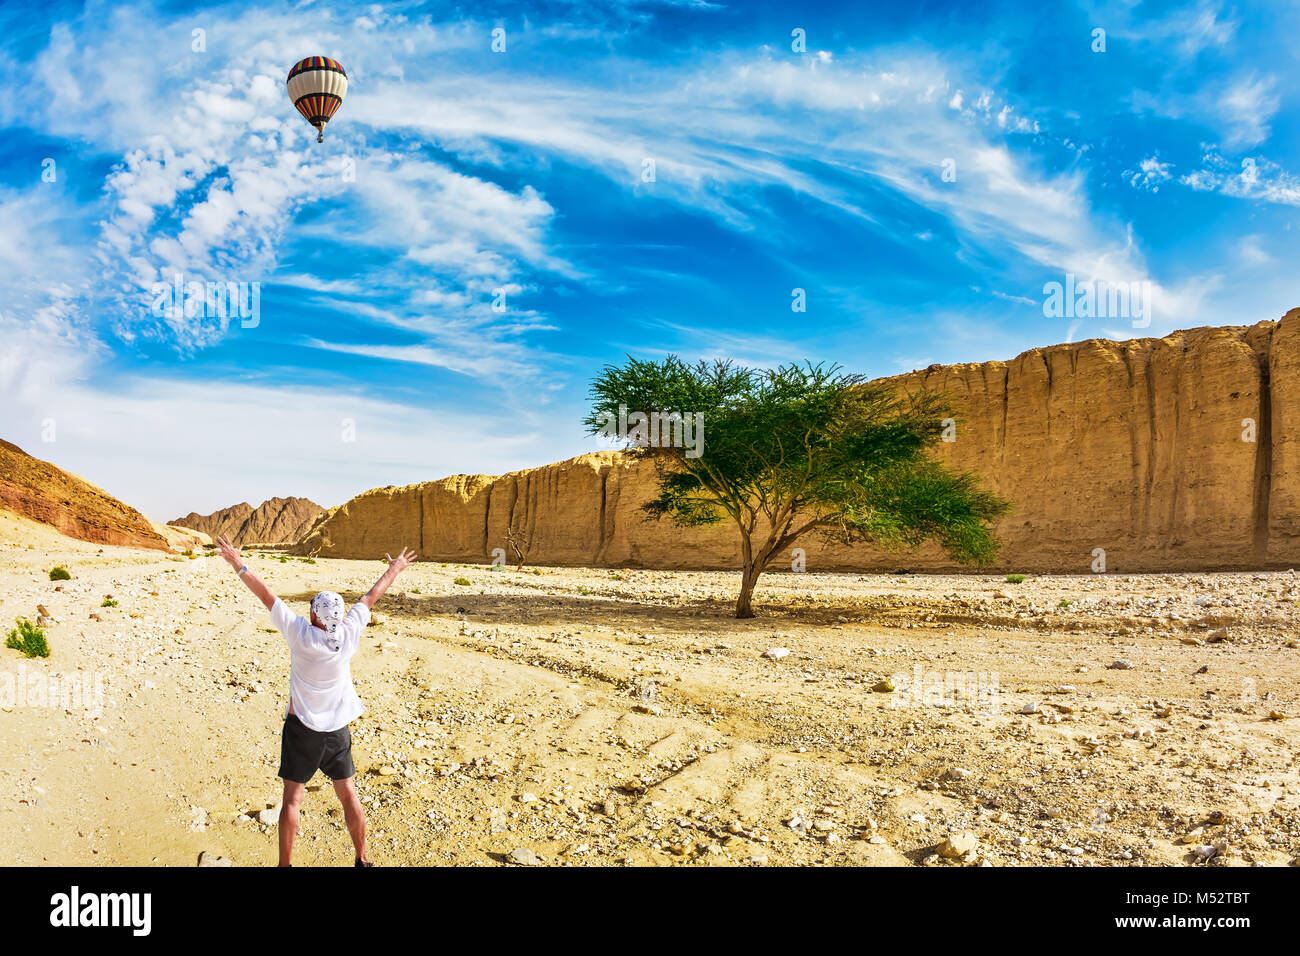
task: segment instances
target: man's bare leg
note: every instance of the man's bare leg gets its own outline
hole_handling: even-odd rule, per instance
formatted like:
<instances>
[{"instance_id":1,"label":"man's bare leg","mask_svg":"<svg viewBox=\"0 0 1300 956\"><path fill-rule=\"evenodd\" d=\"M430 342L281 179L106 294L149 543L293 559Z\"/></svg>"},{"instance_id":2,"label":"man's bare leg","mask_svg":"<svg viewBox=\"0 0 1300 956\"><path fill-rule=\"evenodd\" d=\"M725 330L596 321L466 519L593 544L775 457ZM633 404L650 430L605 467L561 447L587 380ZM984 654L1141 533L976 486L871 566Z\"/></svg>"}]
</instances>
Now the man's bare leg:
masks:
<instances>
[{"instance_id":1,"label":"man's bare leg","mask_svg":"<svg viewBox=\"0 0 1300 956\"><path fill-rule=\"evenodd\" d=\"M305 793L305 785L285 779L281 811L278 823L279 867L286 867L290 865L295 840L299 827L300 816L299 812Z\"/></svg>"},{"instance_id":2,"label":"man's bare leg","mask_svg":"<svg viewBox=\"0 0 1300 956\"><path fill-rule=\"evenodd\" d=\"M355 848L356 857L364 863L368 862L366 838L366 820L363 808L354 785L354 778L349 778L333 781L335 792L342 805L348 830Z\"/></svg>"}]
</instances>

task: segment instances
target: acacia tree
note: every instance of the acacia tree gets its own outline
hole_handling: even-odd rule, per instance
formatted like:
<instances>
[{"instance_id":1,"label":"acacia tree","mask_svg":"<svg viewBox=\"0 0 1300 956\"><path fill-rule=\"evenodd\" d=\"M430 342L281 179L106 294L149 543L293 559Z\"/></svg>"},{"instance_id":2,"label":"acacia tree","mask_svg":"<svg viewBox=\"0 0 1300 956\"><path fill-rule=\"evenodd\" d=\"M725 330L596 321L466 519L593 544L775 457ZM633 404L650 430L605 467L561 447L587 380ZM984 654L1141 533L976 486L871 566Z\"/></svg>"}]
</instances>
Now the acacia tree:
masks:
<instances>
[{"instance_id":1,"label":"acacia tree","mask_svg":"<svg viewBox=\"0 0 1300 956\"><path fill-rule=\"evenodd\" d=\"M508 545L514 553L517 560L516 570L523 570L532 542L532 535L524 532L523 528L517 528L513 523L507 528L506 537Z\"/></svg>"},{"instance_id":2,"label":"acacia tree","mask_svg":"<svg viewBox=\"0 0 1300 956\"><path fill-rule=\"evenodd\" d=\"M941 436L946 407L940 395L905 393L823 364L790 364L777 369L751 369L724 362L686 364L673 355L659 363L630 358L621 366L606 366L591 385L592 410L584 422L592 433L609 434L609 422L621 412L703 413L703 448L695 457L660 434L657 445L633 439L631 451L658 461L658 495L643 507L651 518L667 517L687 528L732 520L741 534L742 578L734 616L753 618L752 593L761 573L800 538L814 531L842 543L870 542L886 548L914 547L935 539L955 561L983 564L992 561L998 547L989 525L1009 504L979 486L975 476L946 468L926 453Z\"/></svg>"}]
</instances>

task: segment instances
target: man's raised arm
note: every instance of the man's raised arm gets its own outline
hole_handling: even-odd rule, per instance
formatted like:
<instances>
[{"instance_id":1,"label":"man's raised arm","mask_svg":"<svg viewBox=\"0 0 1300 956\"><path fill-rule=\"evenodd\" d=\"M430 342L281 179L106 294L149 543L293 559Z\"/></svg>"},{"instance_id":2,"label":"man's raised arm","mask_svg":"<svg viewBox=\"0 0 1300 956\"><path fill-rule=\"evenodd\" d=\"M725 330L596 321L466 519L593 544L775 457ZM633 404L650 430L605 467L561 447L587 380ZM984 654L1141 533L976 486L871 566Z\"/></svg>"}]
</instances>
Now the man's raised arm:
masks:
<instances>
[{"instance_id":1,"label":"man's raised arm","mask_svg":"<svg viewBox=\"0 0 1300 956\"><path fill-rule=\"evenodd\" d=\"M275 605L276 597L262 580L258 577L244 564L240 550L232 544L227 535L220 535L218 540L221 557L225 560L238 572L239 576L253 593L261 600L265 607L269 610Z\"/></svg>"},{"instance_id":2,"label":"man's raised arm","mask_svg":"<svg viewBox=\"0 0 1300 956\"><path fill-rule=\"evenodd\" d=\"M404 547L396 560L387 554L385 556L389 563L388 568L369 591L361 597L360 602L370 610L382 596L401 572L405 570L417 557L416 553Z\"/></svg>"}]
</instances>

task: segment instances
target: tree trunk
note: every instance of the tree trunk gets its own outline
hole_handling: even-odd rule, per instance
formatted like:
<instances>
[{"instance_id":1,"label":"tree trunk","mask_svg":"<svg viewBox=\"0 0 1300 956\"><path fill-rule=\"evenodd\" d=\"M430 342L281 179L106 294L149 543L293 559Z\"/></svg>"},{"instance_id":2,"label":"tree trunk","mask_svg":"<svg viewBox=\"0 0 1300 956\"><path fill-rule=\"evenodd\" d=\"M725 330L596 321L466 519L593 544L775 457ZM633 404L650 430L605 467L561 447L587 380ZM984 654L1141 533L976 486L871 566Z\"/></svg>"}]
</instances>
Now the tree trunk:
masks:
<instances>
[{"instance_id":1,"label":"tree trunk","mask_svg":"<svg viewBox=\"0 0 1300 956\"><path fill-rule=\"evenodd\" d=\"M735 618L754 618L754 614L752 606L752 594L758 579L762 572L762 567L756 562L747 562L743 568L741 589L736 605Z\"/></svg>"}]
</instances>

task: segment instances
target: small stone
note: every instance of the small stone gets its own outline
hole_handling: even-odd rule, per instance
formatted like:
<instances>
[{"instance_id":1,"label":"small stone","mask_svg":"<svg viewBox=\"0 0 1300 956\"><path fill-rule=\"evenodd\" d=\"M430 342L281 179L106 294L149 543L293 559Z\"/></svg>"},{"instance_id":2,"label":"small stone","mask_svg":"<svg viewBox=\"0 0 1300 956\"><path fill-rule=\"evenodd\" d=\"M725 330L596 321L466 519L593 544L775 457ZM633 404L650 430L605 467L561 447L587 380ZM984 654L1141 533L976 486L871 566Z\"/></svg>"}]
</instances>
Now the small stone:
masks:
<instances>
[{"instance_id":1,"label":"small stone","mask_svg":"<svg viewBox=\"0 0 1300 956\"><path fill-rule=\"evenodd\" d=\"M525 866L535 866L540 865L542 861L531 849L525 848L515 848L508 855L508 861L516 865Z\"/></svg>"},{"instance_id":2,"label":"small stone","mask_svg":"<svg viewBox=\"0 0 1300 956\"><path fill-rule=\"evenodd\" d=\"M975 835L969 832L951 833L938 848L939 855L948 859L959 858L977 850L979 846L979 840Z\"/></svg>"},{"instance_id":3,"label":"small stone","mask_svg":"<svg viewBox=\"0 0 1300 956\"><path fill-rule=\"evenodd\" d=\"M518 802L526 804L532 803L538 801L538 797L534 794L530 792L524 792L517 797Z\"/></svg>"},{"instance_id":4,"label":"small stone","mask_svg":"<svg viewBox=\"0 0 1300 956\"><path fill-rule=\"evenodd\" d=\"M946 769L941 779L948 781L959 781L968 778L973 774L969 769L957 767Z\"/></svg>"},{"instance_id":5,"label":"small stone","mask_svg":"<svg viewBox=\"0 0 1300 956\"><path fill-rule=\"evenodd\" d=\"M279 821L280 807L272 807L258 812L256 818L260 824L268 826L276 825Z\"/></svg>"},{"instance_id":6,"label":"small stone","mask_svg":"<svg viewBox=\"0 0 1300 956\"><path fill-rule=\"evenodd\" d=\"M199 856L198 867L231 867L233 862L229 859L207 851L203 851Z\"/></svg>"},{"instance_id":7,"label":"small stone","mask_svg":"<svg viewBox=\"0 0 1300 956\"><path fill-rule=\"evenodd\" d=\"M1041 709L1040 703L1036 701L1032 701L1022 706L1018 711L1019 714L1028 715L1040 713Z\"/></svg>"},{"instance_id":8,"label":"small stone","mask_svg":"<svg viewBox=\"0 0 1300 956\"><path fill-rule=\"evenodd\" d=\"M1107 669L1114 669L1123 670L1132 669L1134 666L1133 662L1125 659L1118 659L1109 664Z\"/></svg>"},{"instance_id":9,"label":"small stone","mask_svg":"<svg viewBox=\"0 0 1300 956\"><path fill-rule=\"evenodd\" d=\"M788 648L782 647L771 648L764 652L763 656L769 659L776 660L780 660L789 656L791 652Z\"/></svg>"},{"instance_id":10,"label":"small stone","mask_svg":"<svg viewBox=\"0 0 1300 956\"><path fill-rule=\"evenodd\" d=\"M633 709L637 712L658 716L663 715L663 708L658 704L642 702L635 705Z\"/></svg>"},{"instance_id":11,"label":"small stone","mask_svg":"<svg viewBox=\"0 0 1300 956\"><path fill-rule=\"evenodd\" d=\"M879 681L871 687L873 692L882 693L889 693L895 691L895 686L891 679L886 678Z\"/></svg>"}]
</instances>

